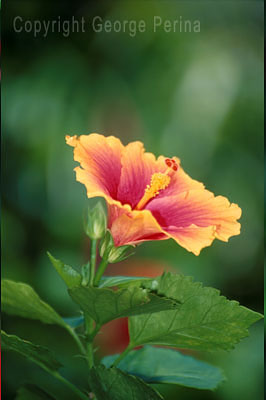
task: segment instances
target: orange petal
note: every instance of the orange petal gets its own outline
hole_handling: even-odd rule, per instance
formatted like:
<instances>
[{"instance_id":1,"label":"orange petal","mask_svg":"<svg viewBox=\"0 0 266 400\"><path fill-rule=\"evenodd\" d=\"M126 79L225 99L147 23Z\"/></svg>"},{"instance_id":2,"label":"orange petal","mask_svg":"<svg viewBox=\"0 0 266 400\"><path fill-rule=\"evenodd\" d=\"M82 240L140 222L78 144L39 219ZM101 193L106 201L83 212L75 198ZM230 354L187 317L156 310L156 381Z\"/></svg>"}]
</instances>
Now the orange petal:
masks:
<instances>
[{"instance_id":1,"label":"orange petal","mask_svg":"<svg viewBox=\"0 0 266 400\"><path fill-rule=\"evenodd\" d=\"M160 226L150 212L146 210L138 211L131 211L126 207L120 207L116 205L110 205L109 203L108 207L109 227L111 231L114 241L115 245L118 246L129 244L136 244L144 241L151 240L159 240L168 239L168 236L164 234Z\"/></svg>"},{"instance_id":2,"label":"orange petal","mask_svg":"<svg viewBox=\"0 0 266 400\"><path fill-rule=\"evenodd\" d=\"M235 204L230 204L228 200L224 197L220 196L215 197L212 192L205 190L191 190L180 194L176 196L163 197L159 198L159 196L151 201L146 208L150 210L158 222L165 231L170 233L175 239L180 237L181 230L190 228L185 234L186 238L192 231L191 238L195 242L196 234L196 227L200 228L215 227L214 235L205 238L207 243L215 237L226 242L232 236L240 234L240 225L237 221L241 215L241 209ZM195 253L198 253L198 246L195 244ZM201 248L210 244L203 245L204 241L203 242L199 237L199 241L203 243ZM173 235L174 230L176 230L176 236ZM191 243L190 248L193 250ZM191 230L191 226L193 226L193 230ZM199 233L201 236L203 233ZM207 230L204 234L208 232Z\"/></svg>"},{"instance_id":3,"label":"orange petal","mask_svg":"<svg viewBox=\"0 0 266 400\"><path fill-rule=\"evenodd\" d=\"M193 224L188 227L182 228L178 228L174 227L167 230L169 237L173 238L176 242L187 250L194 253L195 255L199 255L201 250L205 247L210 246L215 238L215 232L216 228L215 226L203 227L199 227Z\"/></svg>"},{"instance_id":4,"label":"orange petal","mask_svg":"<svg viewBox=\"0 0 266 400\"><path fill-rule=\"evenodd\" d=\"M89 134L91 135L72 136L74 137L66 136L66 140L67 144L74 147L74 160L79 162L82 168L78 167L76 169L76 176L77 180L84 184L87 189L87 193L88 197L102 196L108 198L116 198L121 172L121 155L124 147L121 143L120 140L112 136L107 137L97 134Z\"/></svg>"},{"instance_id":5,"label":"orange petal","mask_svg":"<svg viewBox=\"0 0 266 400\"><path fill-rule=\"evenodd\" d=\"M122 169L117 198L122 204L130 204L133 209L136 206L144 194L146 186L150 183L152 174L157 171L158 166L154 155L150 153L146 153L142 143L140 142L132 142L127 145L124 150L122 156Z\"/></svg>"}]
</instances>

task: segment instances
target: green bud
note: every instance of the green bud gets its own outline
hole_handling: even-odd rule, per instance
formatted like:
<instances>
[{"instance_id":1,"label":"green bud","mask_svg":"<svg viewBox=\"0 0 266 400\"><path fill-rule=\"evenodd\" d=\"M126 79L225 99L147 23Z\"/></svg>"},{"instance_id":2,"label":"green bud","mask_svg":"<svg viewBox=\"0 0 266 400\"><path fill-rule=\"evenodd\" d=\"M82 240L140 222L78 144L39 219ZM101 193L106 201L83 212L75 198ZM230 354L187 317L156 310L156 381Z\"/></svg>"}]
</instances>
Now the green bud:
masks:
<instances>
[{"instance_id":1,"label":"green bud","mask_svg":"<svg viewBox=\"0 0 266 400\"><path fill-rule=\"evenodd\" d=\"M114 247L112 248L108 256L108 262L111 263L116 263L126 259L132 255L134 255L133 254L132 250L130 253L130 250L134 247L130 245L124 245L126 246Z\"/></svg>"},{"instance_id":2,"label":"green bud","mask_svg":"<svg viewBox=\"0 0 266 400\"><path fill-rule=\"evenodd\" d=\"M115 263L123 260L134 254L131 252L128 251L134 247L130 245L126 245L118 247L115 246L114 243L112 236L109 230L108 230L100 245L100 256L106 260L110 263Z\"/></svg>"},{"instance_id":3,"label":"green bud","mask_svg":"<svg viewBox=\"0 0 266 400\"><path fill-rule=\"evenodd\" d=\"M99 251L101 257L107 259L109 253L114 246L114 242L110 231L108 230L107 230L105 235L100 244Z\"/></svg>"},{"instance_id":4,"label":"green bud","mask_svg":"<svg viewBox=\"0 0 266 400\"><path fill-rule=\"evenodd\" d=\"M81 285L83 286L87 286L89 282L90 274L90 264L88 261L88 263L82 266L81 269L81 274L82 278Z\"/></svg>"},{"instance_id":5,"label":"green bud","mask_svg":"<svg viewBox=\"0 0 266 400\"><path fill-rule=\"evenodd\" d=\"M87 222L85 227L85 231L88 236L92 239L101 239L104 235L106 231L107 224L107 220L105 210L101 202L99 201L92 209L88 209L88 215Z\"/></svg>"}]
</instances>

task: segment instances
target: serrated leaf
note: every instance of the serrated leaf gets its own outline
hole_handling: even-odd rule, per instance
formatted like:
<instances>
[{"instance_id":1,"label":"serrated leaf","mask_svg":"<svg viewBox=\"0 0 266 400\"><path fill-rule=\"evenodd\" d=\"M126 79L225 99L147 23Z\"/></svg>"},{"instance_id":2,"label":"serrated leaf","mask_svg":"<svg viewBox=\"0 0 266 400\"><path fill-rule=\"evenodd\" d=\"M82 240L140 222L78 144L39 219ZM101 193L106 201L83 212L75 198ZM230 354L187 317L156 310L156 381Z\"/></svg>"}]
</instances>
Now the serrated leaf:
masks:
<instances>
[{"instance_id":1,"label":"serrated leaf","mask_svg":"<svg viewBox=\"0 0 266 400\"><path fill-rule=\"evenodd\" d=\"M57 361L50 350L46 348L32 343L28 341L22 339L14 335L9 335L3 331L1 331L1 341L2 349L9 351L14 351L20 354L26 358L37 364L44 369L49 372L54 373L62 366L60 362Z\"/></svg>"},{"instance_id":2,"label":"serrated leaf","mask_svg":"<svg viewBox=\"0 0 266 400\"><path fill-rule=\"evenodd\" d=\"M56 270L57 272L64 281L69 288L80 285L82 280L81 274L78 273L75 269L70 266L65 264L60 260L55 258L48 252L47 253L47 254L52 264Z\"/></svg>"},{"instance_id":3,"label":"serrated leaf","mask_svg":"<svg viewBox=\"0 0 266 400\"><path fill-rule=\"evenodd\" d=\"M177 299L181 304L178 310L131 317L129 322L130 342L132 347L144 344L155 344L185 348L204 350L216 350L220 349L229 350L244 337L248 336L248 332L247 328L252 324L262 318L261 314L252 311L240 305L235 301L230 301L223 297L218 290L207 287L202 287L201 283L196 283L189 277L167 273L157 278L158 284L157 292L171 298Z\"/></svg>"},{"instance_id":4,"label":"serrated leaf","mask_svg":"<svg viewBox=\"0 0 266 400\"><path fill-rule=\"evenodd\" d=\"M15 400L56 400L51 396L47 393L35 385L28 384L18 389L17 394Z\"/></svg>"},{"instance_id":5,"label":"serrated leaf","mask_svg":"<svg viewBox=\"0 0 266 400\"><path fill-rule=\"evenodd\" d=\"M114 367L107 369L102 365L92 368L90 371L89 383L98 400L161 400L163 399L159 393L154 390L140 379L133 376L129 375Z\"/></svg>"},{"instance_id":6,"label":"serrated leaf","mask_svg":"<svg viewBox=\"0 0 266 400\"><path fill-rule=\"evenodd\" d=\"M146 313L151 313L175 308L179 306L177 301L153 294L149 293L146 289L136 287L132 287L121 289L115 291L107 288L83 287L77 287L68 290L72 299L80 306L83 311L91 316L95 322L101 325L118 318Z\"/></svg>"},{"instance_id":7,"label":"serrated leaf","mask_svg":"<svg viewBox=\"0 0 266 400\"><path fill-rule=\"evenodd\" d=\"M122 361L118 364L118 368L128 373L138 377L149 383L164 383L177 384L188 387L213 390L225 379L220 369L202 361L200 361L190 356L184 355L178 351L170 349L146 346L139 350L135 350L128 353ZM102 362L106 367L110 367L119 356L119 354L115 355L109 356L103 358Z\"/></svg>"},{"instance_id":8,"label":"serrated leaf","mask_svg":"<svg viewBox=\"0 0 266 400\"><path fill-rule=\"evenodd\" d=\"M140 277L120 276L114 276L106 277L108 276L103 276L100 281L99 288L108 287L115 287L113 286L121 287L125 287L131 285L133 285L140 286L143 281L147 281L152 279L150 278L144 277Z\"/></svg>"},{"instance_id":9,"label":"serrated leaf","mask_svg":"<svg viewBox=\"0 0 266 400\"><path fill-rule=\"evenodd\" d=\"M38 320L48 324L57 324L65 327L65 323L61 317L57 313L53 308L43 301L39 297L32 287L26 284L12 281L8 280L4 280L1 282L2 298L2 311L12 315Z\"/></svg>"}]
</instances>

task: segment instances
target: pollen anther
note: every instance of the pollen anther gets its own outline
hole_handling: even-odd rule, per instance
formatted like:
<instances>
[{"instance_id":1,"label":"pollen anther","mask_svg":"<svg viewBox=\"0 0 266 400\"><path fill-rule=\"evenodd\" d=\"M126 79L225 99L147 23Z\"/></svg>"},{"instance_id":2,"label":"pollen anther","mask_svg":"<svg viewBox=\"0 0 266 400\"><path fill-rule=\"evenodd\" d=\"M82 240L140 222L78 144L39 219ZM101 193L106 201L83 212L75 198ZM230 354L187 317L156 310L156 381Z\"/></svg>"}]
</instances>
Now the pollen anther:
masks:
<instances>
[{"instance_id":1,"label":"pollen anther","mask_svg":"<svg viewBox=\"0 0 266 400\"><path fill-rule=\"evenodd\" d=\"M162 173L158 172L160 173L155 173L152 175L150 184L146 187L144 195L137 205L136 209L142 209L146 204L146 203L154 197L158 195L160 191L166 188L169 184L171 179L170 178L167 174Z\"/></svg>"},{"instance_id":2,"label":"pollen anther","mask_svg":"<svg viewBox=\"0 0 266 400\"><path fill-rule=\"evenodd\" d=\"M177 162L173 159L165 158L165 162L167 166L168 167L164 173L159 172L155 173L151 176L151 181L149 185L147 185L143 196L139 202L136 207L137 210L141 210L153 197L155 197L163 190L168 186L171 180L171 175L172 173L177 171L178 170L178 166Z\"/></svg>"}]
</instances>

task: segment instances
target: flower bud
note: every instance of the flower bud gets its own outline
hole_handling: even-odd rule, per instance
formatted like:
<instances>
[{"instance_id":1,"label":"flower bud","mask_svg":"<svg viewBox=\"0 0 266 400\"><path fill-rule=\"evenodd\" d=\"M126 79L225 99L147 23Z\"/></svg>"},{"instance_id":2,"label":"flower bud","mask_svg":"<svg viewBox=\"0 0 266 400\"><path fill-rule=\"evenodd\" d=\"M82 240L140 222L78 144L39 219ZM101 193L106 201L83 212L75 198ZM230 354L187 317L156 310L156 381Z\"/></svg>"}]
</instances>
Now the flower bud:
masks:
<instances>
[{"instance_id":1,"label":"flower bud","mask_svg":"<svg viewBox=\"0 0 266 400\"><path fill-rule=\"evenodd\" d=\"M111 263L116 263L126 259L126 258L130 257L133 253L129 251L134 247L130 245L125 245L123 246L117 247L113 247L110 251L109 255L108 256L108 262Z\"/></svg>"},{"instance_id":2,"label":"flower bud","mask_svg":"<svg viewBox=\"0 0 266 400\"><path fill-rule=\"evenodd\" d=\"M99 251L101 257L107 259L109 253L114 246L114 242L110 231L108 230L107 230L105 235L100 244Z\"/></svg>"},{"instance_id":3,"label":"flower bud","mask_svg":"<svg viewBox=\"0 0 266 400\"><path fill-rule=\"evenodd\" d=\"M81 269L81 275L82 279L81 284L83 286L87 286L89 282L90 274L90 264L88 261L88 263L82 266Z\"/></svg>"},{"instance_id":4,"label":"flower bud","mask_svg":"<svg viewBox=\"0 0 266 400\"><path fill-rule=\"evenodd\" d=\"M106 260L110 263L115 263L123 260L127 258L132 255L132 251L130 254L128 251L134 247L130 245L126 245L118 247L115 246L114 243L112 236L109 230L108 230L100 245L100 256Z\"/></svg>"},{"instance_id":5,"label":"flower bud","mask_svg":"<svg viewBox=\"0 0 266 400\"><path fill-rule=\"evenodd\" d=\"M101 202L99 201L92 209L88 209L88 215L87 222L85 227L85 231L88 236L92 239L99 239L103 237L106 231L107 222L106 215L104 208Z\"/></svg>"}]
</instances>

